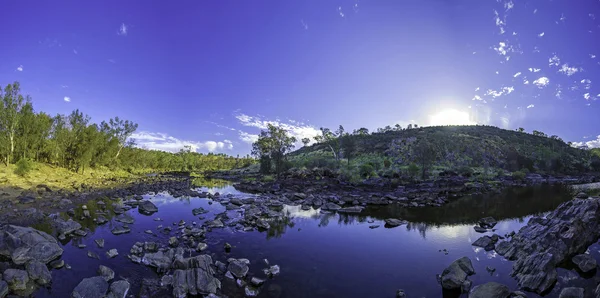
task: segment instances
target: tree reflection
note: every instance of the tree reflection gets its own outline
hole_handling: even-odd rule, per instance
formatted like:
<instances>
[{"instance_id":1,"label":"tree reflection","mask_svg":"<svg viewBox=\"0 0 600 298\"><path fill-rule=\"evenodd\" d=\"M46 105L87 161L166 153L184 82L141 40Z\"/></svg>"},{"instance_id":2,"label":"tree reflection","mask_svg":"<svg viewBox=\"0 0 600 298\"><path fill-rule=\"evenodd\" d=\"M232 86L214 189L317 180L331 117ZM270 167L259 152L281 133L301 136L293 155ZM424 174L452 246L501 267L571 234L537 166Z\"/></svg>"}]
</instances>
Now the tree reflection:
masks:
<instances>
[{"instance_id":1,"label":"tree reflection","mask_svg":"<svg viewBox=\"0 0 600 298\"><path fill-rule=\"evenodd\" d=\"M267 239L275 238L279 238L286 232L287 228L292 228L296 225L295 224L290 216L285 216L280 219L281 220L277 220L270 222L269 223L270 227L268 231L267 232Z\"/></svg>"}]
</instances>

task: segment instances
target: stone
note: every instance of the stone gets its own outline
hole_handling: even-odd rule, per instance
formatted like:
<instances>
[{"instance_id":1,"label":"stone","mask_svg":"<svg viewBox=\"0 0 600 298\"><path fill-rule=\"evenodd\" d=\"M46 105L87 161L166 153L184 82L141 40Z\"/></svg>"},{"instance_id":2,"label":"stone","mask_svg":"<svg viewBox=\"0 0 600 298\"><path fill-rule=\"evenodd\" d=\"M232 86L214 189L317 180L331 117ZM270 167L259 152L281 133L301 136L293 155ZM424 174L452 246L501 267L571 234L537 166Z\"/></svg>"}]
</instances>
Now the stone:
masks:
<instances>
[{"instance_id":1,"label":"stone","mask_svg":"<svg viewBox=\"0 0 600 298\"><path fill-rule=\"evenodd\" d=\"M511 292L507 286L494 282L489 282L484 284L476 286L473 288L469 295L469 298L507 298L511 296Z\"/></svg>"},{"instance_id":2,"label":"stone","mask_svg":"<svg viewBox=\"0 0 600 298\"><path fill-rule=\"evenodd\" d=\"M65 266L65 264L64 260L60 259L60 260L51 261L49 264L51 268L55 269L59 269Z\"/></svg>"},{"instance_id":3,"label":"stone","mask_svg":"<svg viewBox=\"0 0 600 298\"><path fill-rule=\"evenodd\" d=\"M259 292L258 288L257 288L250 286L246 286L244 289L245 296L248 297L254 297L258 296Z\"/></svg>"},{"instance_id":4,"label":"stone","mask_svg":"<svg viewBox=\"0 0 600 298\"><path fill-rule=\"evenodd\" d=\"M267 276L272 277L278 275L279 275L280 271L280 267L277 265L273 265L266 269L265 268L264 272Z\"/></svg>"},{"instance_id":5,"label":"stone","mask_svg":"<svg viewBox=\"0 0 600 298\"><path fill-rule=\"evenodd\" d=\"M163 275L165 276L161 277L160 283L162 287L171 286L173 283L173 276L171 275Z\"/></svg>"},{"instance_id":6,"label":"stone","mask_svg":"<svg viewBox=\"0 0 600 298\"><path fill-rule=\"evenodd\" d=\"M262 279L256 277L252 277L250 281L250 284L257 287L262 285L262 283L263 285L265 281L266 280Z\"/></svg>"},{"instance_id":7,"label":"stone","mask_svg":"<svg viewBox=\"0 0 600 298\"><path fill-rule=\"evenodd\" d=\"M174 255L174 251L172 250L166 251L168 252L159 251L155 253L147 253L142 257L141 262L146 265L152 267L156 268L160 271L165 271L170 268L173 261Z\"/></svg>"},{"instance_id":8,"label":"stone","mask_svg":"<svg viewBox=\"0 0 600 298\"><path fill-rule=\"evenodd\" d=\"M9 287L7 283L3 280L0 280L0 298L3 298L7 296L9 292Z\"/></svg>"},{"instance_id":9,"label":"stone","mask_svg":"<svg viewBox=\"0 0 600 298\"><path fill-rule=\"evenodd\" d=\"M466 280L468 276L473 275L475 272L470 259L467 257L463 257L456 260L452 263L442 272L441 277L441 283L443 288L451 290L454 289L460 289L463 284Z\"/></svg>"},{"instance_id":10,"label":"stone","mask_svg":"<svg viewBox=\"0 0 600 298\"><path fill-rule=\"evenodd\" d=\"M321 210L332 211L337 211L341 209L342 207L334 203L329 202L321 206Z\"/></svg>"},{"instance_id":11,"label":"stone","mask_svg":"<svg viewBox=\"0 0 600 298\"><path fill-rule=\"evenodd\" d=\"M119 235L131 232L130 228L123 226L119 226L121 227L117 227L113 228L111 232L115 235Z\"/></svg>"},{"instance_id":12,"label":"stone","mask_svg":"<svg viewBox=\"0 0 600 298\"><path fill-rule=\"evenodd\" d=\"M83 230L77 230L73 232L73 234L78 236L83 237L87 235L87 232Z\"/></svg>"},{"instance_id":13,"label":"stone","mask_svg":"<svg viewBox=\"0 0 600 298\"><path fill-rule=\"evenodd\" d=\"M116 217L115 220L116 221L127 224L133 224L135 221L135 219L131 216L130 215L125 213L126 214L122 214Z\"/></svg>"},{"instance_id":14,"label":"stone","mask_svg":"<svg viewBox=\"0 0 600 298\"><path fill-rule=\"evenodd\" d=\"M497 219L496 221L493 217L486 217L479 220L479 225L484 228L489 229L490 229L494 228L497 223Z\"/></svg>"},{"instance_id":15,"label":"stone","mask_svg":"<svg viewBox=\"0 0 600 298\"><path fill-rule=\"evenodd\" d=\"M476 232L480 233L484 233L488 231L487 229L479 226L475 226L474 229Z\"/></svg>"},{"instance_id":16,"label":"stone","mask_svg":"<svg viewBox=\"0 0 600 298\"><path fill-rule=\"evenodd\" d=\"M40 285L49 285L52 279L52 276L46 265L38 261L32 261L26 264L26 268L29 278L35 282Z\"/></svg>"},{"instance_id":17,"label":"stone","mask_svg":"<svg viewBox=\"0 0 600 298\"><path fill-rule=\"evenodd\" d=\"M249 270L249 268L245 262L241 262L240 260L234 260L229 263L228 270L236 277L242 279L245 277Z\"/></svg>"},{"instance_id":18,"label":"stone","mask_svg":"<svg viewBox=\"0 0 600 298\"><path fill-rule=\"evenodd\" d=\"M159 246L157 243L153 242L144 242L143 246L143 250L147 252L157 252L159 248ZM143 251L139 251L139 254L143 253L141 252Z\"/></svg>"},{"instance_id":19,"label":"stone","mask_svg":"<svg viewBox=\"0 0 600 298\"><path fill-rule=\"evenodd\" d=\"M98 274L103 277L106 281L110 281L113 279L114 279L115 272L113 270L106 266L102 265L100 265L98 270L97 271Z\"/></svg>"},{"instance_id":20,"label":"stone","mask_svg":"<svg viewBox=\"0 0 600 298\"><path fill-rule=\"evenodd\" d=\"M404 290L402 289L400 289L396 291L396 298L407 298L407 296Z\"/></svg>"},{"instance_id":21,"label":"stone","mask_svg":"<svg viewBox=\"0 0 600 298\"><path fill-rule=\"evenodd\" d=\"M138 210L141 214L150 215L158 211L158 208L151 202L147 200L146 200L139 202L138 209Z\"/></svg>"},{"instance_id":22,"label":"stone","mask_svg":"<svg viewBox=\"0 0 600 298\"><path fill-rule=\"evenodd\" d=\"M200 207L198 208L192 209L192 214L195 216L197 216L201 214L207 213L210 211L203 209L205 208Z\"/></svg>"},{"instance_id":23,"label":"stone","mask_svg":"<svg viewBox=\"0 0 600 298\"><path fill-rule=\"evenodd\" d=\"M184 258L180 258L176 257L172 265L172 269L180 269L203 268L209 268L213 263L212 258L208 255L199 255L194 257Z\"/></svg>"},{"instance_id":24,"label":"stone","mask_svg":"<svg viewBox=\"0 0 600 298\"><path fill-rule=\"evenodd\" d=\"M389 218L384 220L387 227L396 227L402 225L407 224L407 221L393 218Z\"/></svg>"},{"instance_id":25,"label":"stone","mask_svg":"<svg viewBox=\"0 0 600 298\"><path fill-rule=\"evenodd\" d=\"M364 208L365 207L359 206L353 206L349 207L345 207L338 210L339 213L361 213Z\"/></svg>"},{"instance_id":26,"label":"stone","mask_svg":"<svg viewBox=\"0 0 600 298\"><path fill-rule=\"evenodd\" d=\"M7 282L9 288L13 291L26 290L27 288L27 284L29 281L29 277L27 272L23 270L17 269L11 269L4 270L3 276L3 280Z\"/></svg>"},{"instance_id":27,"label":"stone","mask_svg":"<svg viewBox=\"0 0 600 298\"><path fill-rule=\"evenodd\" d=\"M170 237L169 241L167 242L169 242L169 246L173 247L177 247L179 244L179 240L175 237Z\"/></svg>"},{"instance_id":28,"label":"stone","mask_svg":"<svg viewBox=\"0 0 600 298\"><path fill-rule=\"evenodd\" d=\"M212 269L208 268L196 268L184 270L182 269L175 270L173 276L173 297L186 297L186 295L202 295L215 294L221 287L221 282L216 278L213 275Z\"/></svg>"},{"instance_id":29,"label":"stone","mask_svg":"<svg viewBox=\"0 0 600 298\"><path fill-rule=\"evenodd\" d=\"M23 227L12 225L6 225L0 228L0 256L11 259L14 264L21 265L31 261L37 261L46 264L62 255L63 250L58 244L57 240L48 234L29 227Z\"/></svg>"},{"instance_id":30,"label":"stone","mask_svg":"<svg viewBox=\"0 0 600 298\"><path fill-rule=\"evenodd\" d=\"M96 259L100 259L99 255L97 253L90 251L88 251L87 254L88 257L91 258Z\"/></svg>"},{"instance_id":31,"label":"stone","mask_svg":"<svg viewBox=\"0 0 600 298\"><path fill-rule=\"evenodd\" d=\"M266 220L263 219L259 219L256 221L256 225L259 229L266 230L270 229L270 225L269 224Z\"/></svg>"},{"instance_id":32,"label":"stone","mask_svg":"<svg viewBox=\"0 0 600 298\"><path fill-rule=\"evenodd\" d=\"M124 298L126 297L128 293L130 288L130 284L128 281L124 280L120 280L115 282L114 282L110 285L110 289L108 294L106 298Z\"/></svg>"},{"instance_id":33,"label":"stone","mask_svg":"<svg viewBox=\"0 0 600 298\"><path fill-rule=\"evenodd\" d=\"M111 249L107 251L106 254L109 258L113 258L117 256L118 254L118 253L117 249Z\"/></svg>"},{"instance_id":34,"label":"stone","mask_svg":"<svg viewBox=\"0 0 600 298\"><path fill-rule=\"evenodd\" d=\"M224 248L226 252L230 252L232 247L231 244L227 243L225 243L224 246Z\"/></svg>"},{"instance_id":35,"label":"stone","mask_svg":"<svg viewBox=\"0 0 600 298\"><path fill-rule=\"evenodd\" d=\"M62 218L56 218L53 224L55 228L57 233L60 235L67 235L72 233L82 228L81 224L71 219L68 219L67 221L60 219Z\"/></svg>"},{"instance_id":36,"label":"stone","mask_svg":"<svg viewBox=\"0 0 600 298\"><path fill-rule=\"evenodd\" d=\"M98 247L100 248L104 248L105 240L103 239L96 239L94 240Z\"/></svg>"},{"instance_id":37,"label":"stone","mask_svg":"<svg viewBox=\"0 0 600 298\"><path fill-rule=\"evenodd\" d=\"M559 298L583 298L584 296L584 290L583 288L573 287L566 287L568 288L563 288L559 295Z\"/></svg>"},{"instance_id":38,"label":"stone","mask_svg":"<svg viewBox=\"0 0 600 298\"><path fill-rule=\"evenodd\" d=\"M197 244L196 251L200 252L203 251L208 248L208 245L205 243L201 242Z\"/></svg>"},{"instance_id":39,"label":"stone","mask_svg":"<svg viewBox=\"0 0 600 298\"><path fill-rule=\"evenodd\" d=\"M370 225L369 228L371 229L375 229L380 227L380 225Z\"/></svg>"},{"instance_id":40,"label":"stone","mask_svg":"<svg viewBox=\"0 0 600 298\"><path fill-rule=\"evenodd\" d=\"M487 236L482 236L484 237L481 237L471 244L474 246L481 247L488 251L494 250L495 242L491 237Z\"/></svg>"},{"instance_id":41,"label":"stone","mask_svg":"<svg viewBox=\"0 0 600 298\"><path fill-rule=\"evenodd\" d=\"M207 226L210 228L223 228L224 226L223 222L221 220L217 219L214 220L209 222L208 221Z\"/></svg>"},{"instance_id":42,"label":"stone","mask_svg":"<svg viewBox=\"0 0 600 298\"><path fill-rule=\"evenodd\" d=\"M148 234L153 234L153 231L151 230L146 230L145 233Z\"/></svg>"},{"instance_id":43,"label":"stone","mask_svg":"<svg viewBox=\"0 0 600 298\"><path fill-rule=\"evenodd\" d=\"M596 261L591 255L587 254L580 254L573 257L572 261L582 272L587 273L592 271L596 269L597 265Z\"/></svg>"},{"instance_id":44,"label":"stone","mask_svg":"<svg viewBox=\"0 0 600 298\"><path fill-rule=\"evenodd\" d=\"M576 199L563 203L544 218L535 216L508 241L500 241L496 247L496 252L509 260L514 261L511 275L516 278L520 287L525 290L535 292L539 294L548 291L557 281L557 274L556 267L575 256L586 251L589 246L597 241L600 236L600 229L590 228L600 226L600 199L591 198L587 199Z\"/></svg>"},{"instance_id":45,"label":"stone","mask_svg":"<svg viewBox=\"0 0 600 298\"><path fill-rule=\"evenodd\" d=\"M104 298L105 295L108 289L108 283L103 276L96 276L95 277L85 278L76 286L72 293L71 298Z\"/></svg>"}]
</instances>

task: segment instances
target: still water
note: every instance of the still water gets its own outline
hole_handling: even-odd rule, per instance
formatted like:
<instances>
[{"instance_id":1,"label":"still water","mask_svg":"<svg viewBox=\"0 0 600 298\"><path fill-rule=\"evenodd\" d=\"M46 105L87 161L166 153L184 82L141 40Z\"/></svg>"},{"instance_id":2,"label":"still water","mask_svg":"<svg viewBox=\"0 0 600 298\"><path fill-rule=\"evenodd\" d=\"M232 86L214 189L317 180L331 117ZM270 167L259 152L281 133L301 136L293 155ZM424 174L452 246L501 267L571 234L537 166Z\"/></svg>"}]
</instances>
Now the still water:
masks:
<instances>
[{"instance_id":1,"label":"still water","mask_svg":"<svg viewBox=\"0 0 600 298\"><path fill-rule=\"evenodd\" d=\"M516 282L509 275L512 263L493 253L470 245L483 234L474 232L473 226L481 217L492 216L499 220L495 233L503 235L523 227L532 215L548 212L570 198L566 190L552 187L511 189L501 194L460 198L442 207L406 209L395 206L368 208L359 215L322 214L317 210L302 211L299 206L286 206L287 219L277 224L272 224L269 231L240 232L229 228L215 229L207 234L208 250L204 252L212 255L214 260L226 262L227 258L246 258L251 261L250 272L262 277L263 258L281 267L281 273L261 287L260 297L395 297L396 289L403 289L411 297L458 297L449 293L443 293L435 277L455 259L467 255L472 261L477 274L470 277L474 285L494 281L505 284L513 290L517 289ZM207 199L197 198L174 198L165 193L143 196L158 205L159 211L151 216L140 215L135 208L127 212L136 219L130 226L132 233L116 236L109 231L116 225L113 218L105 225L95 226L92 221L80 222L92 232L83 238L65 241L63 258L73 269L52 270L53 283L51 288L38 290L34 297L69 297L73 289L83 278L94 276L99 265L107 266L115 270L115 280L126 279L133 285L129 293L137 296L142 278L158 276L151 268L130 262L127 255L134 242L154 241L166 246L169 236L158 231L157 225L169 226L182 219L188 223L195 221L201 226L202 220L192 215L192 208L203 207L211 212L203 215L207 221L215 214L225 211L224 207ZM558 297L561 287L574 285L594 287L598 279L597 275L580 279L574 270L559 269L560 279L548 297ZM243 297L243 290L228 280L223 280L224 293L231 297ZM230 185L199 190L239 196L253 196L239 192ZM390 217L409 220L409 225L385 229L383 219ZM105 253L115 247L120 255L110 260ZM597 245L593 245L589 251L595 258L600 259ZM105 238L105 248L98 248L93 240ZM226 241L234 246L230 253L224 253L223 246ZM87 257L88 250L99 254L100 260ZM487 266L497 269L492 274L487 271ZM152 230L155 234L146 234L145 230ZM85 244L86 248L78 248L78 244ZM381 226L371 229L372 224ZM158 217L164 221L154 221ZM94 206L88 206L94 212ZM529 297L538 297L529 293Z\"/></svg>"}]
</instances>

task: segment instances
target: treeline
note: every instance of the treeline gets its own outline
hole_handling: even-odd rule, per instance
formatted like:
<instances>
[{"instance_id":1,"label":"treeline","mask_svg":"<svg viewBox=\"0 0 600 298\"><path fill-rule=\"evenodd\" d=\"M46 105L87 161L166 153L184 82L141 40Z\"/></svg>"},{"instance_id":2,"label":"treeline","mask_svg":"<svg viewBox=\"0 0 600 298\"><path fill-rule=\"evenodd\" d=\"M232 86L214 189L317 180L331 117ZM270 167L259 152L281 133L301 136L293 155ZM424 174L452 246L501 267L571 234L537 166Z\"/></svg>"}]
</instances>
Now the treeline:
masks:
<instances>
[{"instance_id":1,"label":"treeline","mask_svg":"<svg viewBox=\"0 0 600 298\"><path fill-rule=\"evenodd\" d=\"M46 163L66 168L76 172L82 172L91 167L107 167L111 169L124 169L130 171L196 171L228 169L250 165L255 161L251 157L238 158L220 154L203 154L192 152L190 147L176 153L172 153L134 148L135 143L128 138L136 131L138 124L116 117L100 124L92 123L90 117L79 110L75 110L68 115L58 115L52 116L46 113L34 111L30 96L22 96L19 83L15 82L0 89L0 161L6 165L22 160Z\"/></svg>"}]
</instances>

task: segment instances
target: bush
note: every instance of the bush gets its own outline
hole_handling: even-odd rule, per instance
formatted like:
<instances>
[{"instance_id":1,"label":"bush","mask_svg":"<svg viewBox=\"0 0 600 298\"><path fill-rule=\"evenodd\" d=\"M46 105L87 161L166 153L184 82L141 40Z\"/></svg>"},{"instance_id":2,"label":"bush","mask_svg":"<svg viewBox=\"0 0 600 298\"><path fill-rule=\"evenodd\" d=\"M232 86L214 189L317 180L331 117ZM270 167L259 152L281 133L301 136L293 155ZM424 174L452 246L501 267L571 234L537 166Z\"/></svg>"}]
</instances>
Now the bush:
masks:
<instances>
[{"instance_id":1,"label":"bush","mask_svg":"<svg viewBox=\"0 0 600 298\"><path fill-rule=\"evenodd\" d=\"M466 166L464 166L457 169L458 174L464 177L470 177L474 174L474 170L470 167Z\"/></svg>"},{"instance_id":2,"label":"bush","mask_svg":"<svg viewBox=\"0 0 600 298\"><path fill-rule=\"evenodd\" d=\"M391 165L391 161L388 159L384 159L384 167L385 169L389 169Z\"/></svg>"},{"instance_id":3,"label":"bush","mask_svg":"<svg viewBox=\"0 0 600 298\"><path fill-rule=\"evenodd\" d=\"M376 175L374 169L374 168L370 163L366 163L359 166L359 175L364 178L368 178Z\"/></svg>"},{"instance_id":4,"label":"bush","mask_svg":"<svg viewBox=\"0 0 600 298\"><path fill-rule=\"evenodd\" d=\"M267 175L263 176L261 180L264 182L271 182L275 181L275 178L271 175Z\"/></svg>"},{"instance_id":5,"label":"bush","mask_svg":"<svg viewBox=\"0 0 600 298\"><path fill-rule=\"evenodd\" d=\"M420 169L415 163L411 163L408 167L408 172L411 177L415 178L419 173Z\"/></svg>"},{"instance_id":6,"label":"bush","mask_svg":"<svg viewBox=\"0 0 600 298\"><path fill-rule=\"evenodd\" d=\"M23 158L16 163L16 168L14 171L15 174L20 176L23 177L33 170L33 166L32 162L27 159Z\"/></svg>"},{"instance_id":7,"label":"bush","mask_svg":"<svg viewBox=\"0 0 600 298\"><path fill-rule=\"evenodd\" d=\"M522 180L526 177L526 173L522 170L521 171L517 171L512 173L512 177L517 180Z\"/></svg>"}]
</instances>

